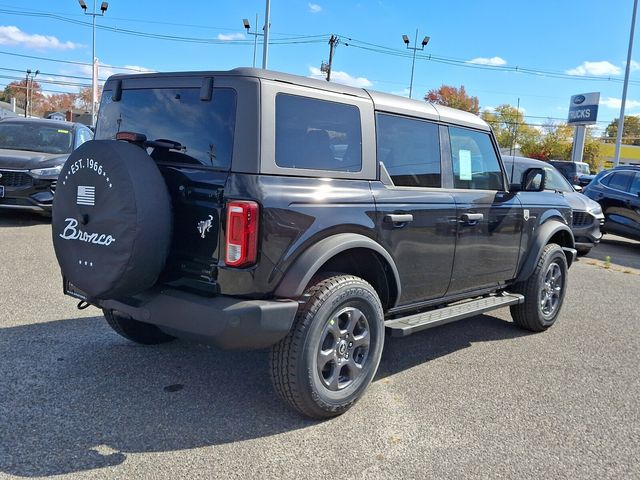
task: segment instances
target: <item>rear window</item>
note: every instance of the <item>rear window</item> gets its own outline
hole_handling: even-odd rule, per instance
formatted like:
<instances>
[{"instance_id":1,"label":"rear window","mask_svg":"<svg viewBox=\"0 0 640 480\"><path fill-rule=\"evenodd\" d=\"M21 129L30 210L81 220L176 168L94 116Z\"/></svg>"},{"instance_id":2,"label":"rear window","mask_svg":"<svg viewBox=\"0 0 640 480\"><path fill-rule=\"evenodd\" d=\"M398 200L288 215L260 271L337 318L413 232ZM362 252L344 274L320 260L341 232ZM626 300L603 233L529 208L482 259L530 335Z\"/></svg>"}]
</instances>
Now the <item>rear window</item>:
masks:
<instances>
[{"instance_id":1,"label":"rear window","mask_svg":"<svg viewBox=\"0 0 640 480\"><path fill-rule=\"evenodd\" d=\"M125 131L143 134L150 140L162 139L175 141L181 144L181 149L156 149L151 153L154 159L165 162L199 164L225 170L230 168L232 155L236 112L236 91L228 88L214 88L212 99L208 101L200 100L200 88L160 88L158 89L139 89L123 90L121 100L117 102L112 101L111 92L104 91L97 121L96 139L115 139L117 133Z\"/></svg>"},{"instance_id":2,"label":"rear window","mask_svg":"<svg viewBox=\"0 0 640 480\"><path fill-rule=\"evenodd\" d=\"M276 97L276 144L275 155L276 163L279 167L348 172L360 172L362 166L360 113L357 106L293 95L279 94Z\"/></svg>"}]
</instances>

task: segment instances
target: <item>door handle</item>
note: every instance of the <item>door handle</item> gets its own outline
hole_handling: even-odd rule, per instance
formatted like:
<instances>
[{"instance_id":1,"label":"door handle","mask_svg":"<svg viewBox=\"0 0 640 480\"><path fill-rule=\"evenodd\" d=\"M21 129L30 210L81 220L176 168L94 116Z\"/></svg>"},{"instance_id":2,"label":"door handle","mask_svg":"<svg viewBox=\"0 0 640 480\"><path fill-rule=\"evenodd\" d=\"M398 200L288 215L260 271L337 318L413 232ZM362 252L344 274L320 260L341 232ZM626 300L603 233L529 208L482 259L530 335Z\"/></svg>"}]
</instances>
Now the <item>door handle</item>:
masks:
<instances>
[{"instance_id":1,"label":"door handle","mask_svg":"<svg viewBox=\"0 0 640 480\"><path fill-rule=\"evenodd\" d=\"M461 216L461 218L462 222L469 225L474 225L483 220L485 216L481 213L466 213Z\"/></svg>"},{"instance_id":2,"label":"door handle","mask_svg":"<svg viewBox=\"0 0 640 480\"><path fill-rule=\"evenodd\" d=\"M413 221L413 214L386 214L384 217L384 221L388 223L392 223L396 226L400 227L405 225L408 223Z\"/></svg>"}]
</instances>

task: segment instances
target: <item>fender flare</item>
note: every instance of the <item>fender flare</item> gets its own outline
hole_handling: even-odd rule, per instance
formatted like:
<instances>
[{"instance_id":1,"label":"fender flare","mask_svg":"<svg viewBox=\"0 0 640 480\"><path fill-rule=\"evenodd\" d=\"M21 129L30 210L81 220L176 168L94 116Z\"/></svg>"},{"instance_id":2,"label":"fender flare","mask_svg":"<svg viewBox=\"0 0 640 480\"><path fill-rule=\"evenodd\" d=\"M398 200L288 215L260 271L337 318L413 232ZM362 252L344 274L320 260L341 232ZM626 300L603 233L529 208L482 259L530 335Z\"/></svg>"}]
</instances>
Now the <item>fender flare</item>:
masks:
<instances>
[{"instance_id":1,"label":"fender flare","mask_svg":"<svg viewBox=\"0 0 640 480\"><path fill-rule=\"evenodd\" d=\"M519 271L516 282L521 282L529 278L533 272L545 246L548 244L550 239L557 233L561 231L569 233L572 240L573 240L573 234L570 228L564 223L556 219L551 218L541 225L535 234L535 239L532 243L528 254ZM576 254L573 241L569 246L562 246L566 256L568 265L572 263L575 258Z\"/></svg>"},{"instance_id":2,"label":"fender flare","mask_svg":"<svg viewBox=\"0 0 640 480\"><path fill-rule=\"evenodd\" d=\"M400 276L396 264L388 251L378 243L370 238L363 235L352 233L343 233L328 237L314 244L301 254L287 270L275 292L275 297L288 298L297 298L301 296L312 278L326 262L338 254L351 249L362 248L370 250L378 254L383 258L393 275L395 280L397 293L396 302L400 298L401 290Z\"/></svg>"}]
</instances>

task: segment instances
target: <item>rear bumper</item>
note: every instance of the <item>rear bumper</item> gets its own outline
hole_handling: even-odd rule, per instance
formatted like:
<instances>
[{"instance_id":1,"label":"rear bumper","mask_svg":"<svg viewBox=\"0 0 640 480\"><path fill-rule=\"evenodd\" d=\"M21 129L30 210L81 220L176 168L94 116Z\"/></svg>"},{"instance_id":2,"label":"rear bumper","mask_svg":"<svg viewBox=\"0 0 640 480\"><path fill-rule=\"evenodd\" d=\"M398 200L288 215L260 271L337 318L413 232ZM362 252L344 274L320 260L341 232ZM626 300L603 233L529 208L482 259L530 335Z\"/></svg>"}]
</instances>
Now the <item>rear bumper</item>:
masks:
<instances>
[{"instance_id":1,"label":"rear bumper","mask_svg":"<svg viewBox=\"0 0 640 480\"><path fill-rule=\"evenodd\" d=\"M265 348L275 344L289 332L293 324L298 307L298 302L291 300L247 300L231 297L220 296L211 298L204 297L177 290L164 289L150 292L129 299L118 301L114 300L98 301L96 306L117 311L136 320L158 326L164 331L178 337L193 339L222 348L247 350ZM81 298L65 288L65 293Z\"/></svg>"}]
</instances>

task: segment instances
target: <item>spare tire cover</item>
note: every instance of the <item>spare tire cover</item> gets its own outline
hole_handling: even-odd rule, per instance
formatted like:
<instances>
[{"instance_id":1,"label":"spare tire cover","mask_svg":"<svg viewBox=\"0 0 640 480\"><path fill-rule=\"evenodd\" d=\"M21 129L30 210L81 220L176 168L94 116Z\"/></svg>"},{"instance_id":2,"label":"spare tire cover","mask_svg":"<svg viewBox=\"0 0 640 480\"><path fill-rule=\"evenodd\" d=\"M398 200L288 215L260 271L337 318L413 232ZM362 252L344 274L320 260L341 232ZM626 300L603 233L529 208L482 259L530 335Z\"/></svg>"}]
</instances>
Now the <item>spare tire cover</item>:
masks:
<instances>
[{"instance_id":1,"label":"spare tire cover","mask_svg":"<svg viewBox=\"0 0 640 480\"><path fill-rule=\"evenodd\" d=\"M157 166L144 149L122 141L98 140L84 143L71 154L59 176L53 203L52 229L54 249L63 274L72 284L87 294L89 298L110 299L126 297L147 289L155 283L164 266L170 246L172 226L171 200L165 182Z\"/></svg>"}]
</instances>

